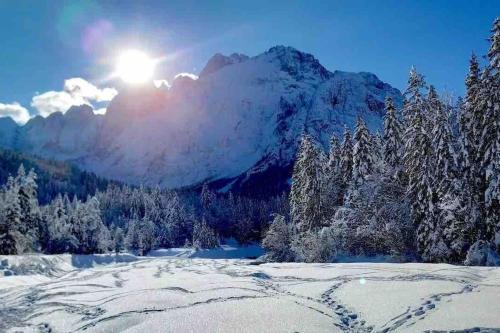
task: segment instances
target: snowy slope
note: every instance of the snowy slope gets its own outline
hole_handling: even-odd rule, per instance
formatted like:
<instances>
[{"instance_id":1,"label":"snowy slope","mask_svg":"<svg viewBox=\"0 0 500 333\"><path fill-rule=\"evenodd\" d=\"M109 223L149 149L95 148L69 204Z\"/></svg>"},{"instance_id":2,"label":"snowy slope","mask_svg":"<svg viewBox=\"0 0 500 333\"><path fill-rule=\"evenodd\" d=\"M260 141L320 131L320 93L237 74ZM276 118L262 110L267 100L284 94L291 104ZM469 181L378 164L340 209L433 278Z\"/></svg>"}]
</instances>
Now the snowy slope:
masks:
<instances>
[{"instance_id":1,"label":"snowy slope","mask_svg":"<svg viewBox=\"0 0 500 333\"><path fill-rule=\"evenodd\" d=\"M301 132L310 132L326 148L332 134L341 132L345 124L352 128L358 115L364 117L372 131L380 127L384 100L388 94L400 103L401 97L399 92L370 73L329 72L312 56L289 47L277 46L262 54L251 58L237 53L227 57L218 54L211 58L197 80L181 76L173 82L171 89L150 87L137 88L121 91L111 103L104 117L93 115L83 106L63 115L54 114L46 119L35 118L22 128L17 143L17 148L43 156L75 161L82 167L103 176L136 184L159 185L166 188L188 186L207 181L219 181L221 187L231 181L234 186L243 187L261 174L286 172L284 178L272 180L284 183L295 154ZM262 179L269 181L269 175Z\"/></svg>"},{"instance_id":2,"label":"snowy slope","mask_svg":"<svg viewBox=\"0 0 500 333\"><path fill-rule=\"evenodd\" d=\"M176 257L134 257L126 254L116 258L112 255L88 256L61 255L57 256L23 256L9 257L13 264L34 267L41 265L49 274L23 275L0 277L0 331L5 332L289 332L422 332L426 331L485 332L499 332L500 326L500 269L488 267L463 267L441 264L398 264L376 263L326 264L303 264L297 263L252 265L249 260L195 259Z\"/></svg>"}]
</instances>

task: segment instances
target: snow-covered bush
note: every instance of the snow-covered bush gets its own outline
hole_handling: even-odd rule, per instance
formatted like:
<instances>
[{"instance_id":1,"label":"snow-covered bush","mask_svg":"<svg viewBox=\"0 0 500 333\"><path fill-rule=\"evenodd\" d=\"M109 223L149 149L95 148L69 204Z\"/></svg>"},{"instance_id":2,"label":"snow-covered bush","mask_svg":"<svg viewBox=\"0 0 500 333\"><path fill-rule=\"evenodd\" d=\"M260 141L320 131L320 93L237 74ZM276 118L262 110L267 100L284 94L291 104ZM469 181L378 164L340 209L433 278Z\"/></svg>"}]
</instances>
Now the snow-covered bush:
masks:
<instances>
[{"instance_id":1,"label":"snow-covered bush","mask_svg":"<svg viewBox=\"0 0 500 333\"><path fill-rule=\"evenodd\" d=\"M334 241L327 229L325 228L319 231L309 231L294 235L292 243L292 249L294 253L296 261L303 262L330 262L333 260L335 252Z\"/></svg>"},{"instance_id":2,"label":"snow-covered bush","mask_svg":"<svg viewBox=\"0 0 500 333\"><path fill-rule=\"evenodd\" d=\"M286 223L284 216L276 214L262 242L262 245L267 252L266 256L268 260L273 261L280 262L293 261L294 255L291 248L292 242L292 231L290 225Z\"/></svg>"}]
</instances>

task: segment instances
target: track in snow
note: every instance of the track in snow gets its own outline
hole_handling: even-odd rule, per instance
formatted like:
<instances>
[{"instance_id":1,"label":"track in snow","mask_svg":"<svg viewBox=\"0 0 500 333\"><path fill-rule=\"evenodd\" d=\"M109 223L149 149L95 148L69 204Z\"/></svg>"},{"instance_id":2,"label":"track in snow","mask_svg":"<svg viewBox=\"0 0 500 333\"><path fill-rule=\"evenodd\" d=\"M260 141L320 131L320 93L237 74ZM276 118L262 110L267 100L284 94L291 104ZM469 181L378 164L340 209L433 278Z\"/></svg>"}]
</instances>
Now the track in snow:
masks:
<instances>
[{"instance_id":1,"label":"track in snow","mask_svg":"<svg viewBox=\"0 0 500 333\"><path fill-rule=\"evenodd\" d=\"M40 281L25 280L20 276L0 278L0 332L139 332L150 331L175 332L204 330L208 332L258 331L295 332L444 332L452 330L459 332L500 332L500 270L489 268L469 268L446 265L412 264L267 264L256 266L244 260L189 259L179 258L144 258L136 261L67 271Z\"/></svg>"}]
</instances>

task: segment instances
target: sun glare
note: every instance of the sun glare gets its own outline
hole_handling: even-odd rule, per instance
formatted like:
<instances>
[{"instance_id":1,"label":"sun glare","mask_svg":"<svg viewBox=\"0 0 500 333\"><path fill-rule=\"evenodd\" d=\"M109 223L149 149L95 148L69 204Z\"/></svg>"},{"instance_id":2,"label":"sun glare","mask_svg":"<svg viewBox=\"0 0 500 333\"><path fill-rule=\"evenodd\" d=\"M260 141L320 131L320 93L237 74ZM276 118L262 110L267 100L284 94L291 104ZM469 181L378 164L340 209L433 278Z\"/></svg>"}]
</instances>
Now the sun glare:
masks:
<instances>
[{"instance_id":1,"label":"sun glare","mask_svg":"<svg viewBox=\"0 0 500 333\"><path fill-rule=\"evenodd\" d=\"M119 56L116 67L116 74L125 82L131 84L140 84L151 80L154 73L155 61L142 51L136 50L126 50Z\"/></svg>"}]
</instances>

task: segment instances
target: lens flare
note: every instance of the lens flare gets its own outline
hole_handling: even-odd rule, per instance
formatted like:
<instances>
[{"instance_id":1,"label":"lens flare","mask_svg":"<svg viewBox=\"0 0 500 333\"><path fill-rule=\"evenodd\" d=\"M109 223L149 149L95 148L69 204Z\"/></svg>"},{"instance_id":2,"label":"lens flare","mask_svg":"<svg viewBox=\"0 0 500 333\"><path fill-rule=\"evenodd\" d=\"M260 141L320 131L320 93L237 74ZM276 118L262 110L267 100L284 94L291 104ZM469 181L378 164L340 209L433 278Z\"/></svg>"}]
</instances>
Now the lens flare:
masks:
<instances>
[{"instance_id":1,"label":"lens flare","mask_svg":"<svg viewBox=\"0 0 500 333\"><path fill-rule=\"evenodd\" d=\"M155 67L155 61L149 57L146 53L138 50L127 50L121 54L117 62L116 69L116 74L125 82L131 84L140 84L151 80L153 76Z\"/></svg>"}]
</instances>

